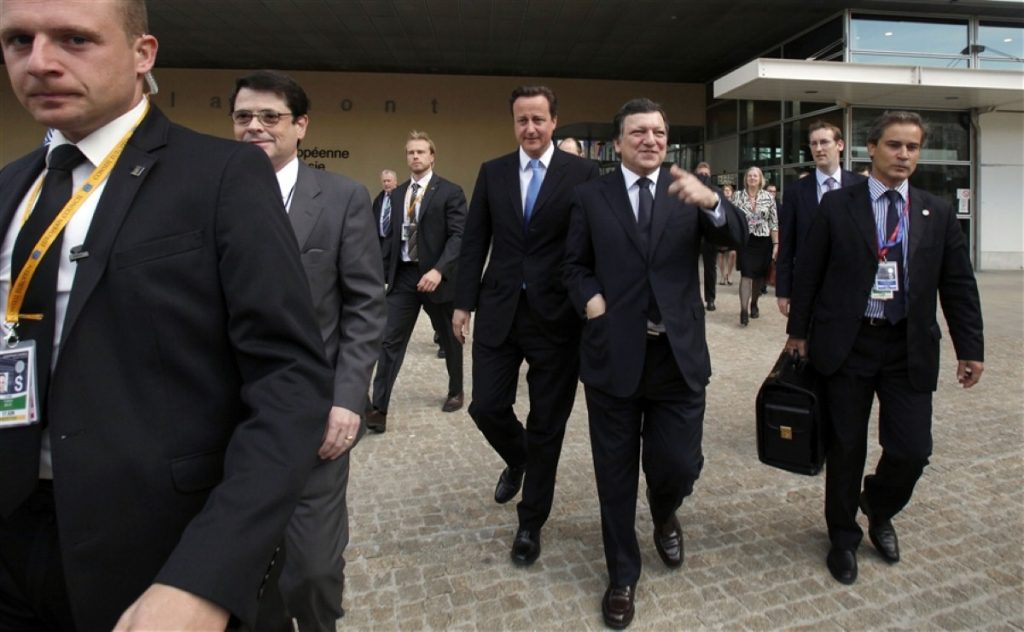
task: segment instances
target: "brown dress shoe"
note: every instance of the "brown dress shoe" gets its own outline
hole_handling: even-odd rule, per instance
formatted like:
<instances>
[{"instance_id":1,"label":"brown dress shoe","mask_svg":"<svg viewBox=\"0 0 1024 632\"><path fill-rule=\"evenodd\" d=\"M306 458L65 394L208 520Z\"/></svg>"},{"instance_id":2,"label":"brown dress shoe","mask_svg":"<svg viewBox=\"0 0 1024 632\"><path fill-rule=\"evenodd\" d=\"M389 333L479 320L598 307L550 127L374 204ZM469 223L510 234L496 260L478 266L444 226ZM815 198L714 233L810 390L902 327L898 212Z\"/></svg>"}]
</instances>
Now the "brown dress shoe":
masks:
<instances>
[{"instance_id":1,"label":"brown dress shoe","mask_svg":"<svg viewBox=\"0 0 1024 632\"><path fill-rule=\"evenodd\" d=\"M461 392L448 398L442 407L442 412L453 412L462 408L464 404L464 394Z\"/></svg>"},{"instance_id":2,"label":"brown dress shoe","mask_svg":"<svg viewBox=\"0 0 1024 632\"><path fill-rule=\"evenodd\" d=\"M620 587L610 586L606 590L602 603L602 612L604 621L607 626L614 629L625 629L631 622L635 613L634 601L635 597L635 585Z\"/></svg>"},{"instance_id":3,"label":"brown dress shoe","mask_svg":"<svg viewBox=\"0 0 1024 632\"><path fill-rule=\"evenodd\" d=\"M366 425L368 430L378 433L384 433L386 429L387 414L377 409L373 409L366 414Z\"/></svg>"},{"instance_id":4,"label":"brown dress shoe","mask_svg":"<svg viewBox=\"0 0 1024 632\"><path fill-rule=\"evenodd\" d=\"M680 524L676 516L672 515L670 519L660 525L656 525L654 529L654 541L656 549L663 562L670 568L675 568L682 565L684 553L683 537Z\"/></svg>"}]
</instances>

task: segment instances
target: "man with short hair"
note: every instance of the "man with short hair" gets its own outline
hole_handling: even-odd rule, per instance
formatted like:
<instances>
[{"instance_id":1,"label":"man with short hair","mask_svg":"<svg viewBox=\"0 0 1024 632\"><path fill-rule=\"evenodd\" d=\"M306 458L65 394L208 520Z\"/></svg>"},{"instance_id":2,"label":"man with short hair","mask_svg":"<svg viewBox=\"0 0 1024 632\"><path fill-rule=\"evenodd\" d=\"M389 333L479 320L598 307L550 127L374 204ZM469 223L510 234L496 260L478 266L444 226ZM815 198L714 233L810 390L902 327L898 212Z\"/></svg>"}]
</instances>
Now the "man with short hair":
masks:
<instances>
[{"instance_id":1,"label":"man with short hair","mask_svg":"<svg viewBox=\"0 0 1024 632\"><path fill-rule=\"evenodd\" d=\"M214 630L233 622L254 626L259 601L273 586L267 579L277 546L316 458L330 404L331 382L306 279L268 159L255 148L199 134L170 123L144 96L144 78L155 62L158 40L147 32L145 1L4 0L0 14L0 43L15 95L40 125L56 129L50 148L40 148L0 170L0 222L5 229L0 256L0 304L6 306L4 360L33 371L38 405L22 425L0 425L0 629L137 629Z\"/></svg>"},{"instance_id":2,"label":"man with short hair","mask_svg":"<svg viewBox=\"0 0 1024 632\"><path fill-rule=\"evenodd\" d=\"M739 247L748 231L742 213L696 177L678 167L662 167L667 151L668 125L663 108L649 99L632 99L614 117L615 148L622 158L621 168L577 187L566 248L565 283L578 314L586 317L580 349L580 377L585 386L595 473L600 502L602 534L609 579L602 603L603 620L610 628L627 628L634 616L635 587L641 571L641 555L634 528L640 466L644 470L656 552L668 568L683 564L683 536L676 512L693 488L704 464L701 445L706 390L711 372L697 272L700 238L728 247Z\"/></svg>"},{"instance_id":3,"label":"man with short hair","mask_svg":"<svg viewBox=\"0 0 1024 632\"><path fill-rule=\"evenodd\" d=\"M868 130L867 149L873 163L868 181L824 194L797 261L785 349L807 357L825 380L826 450L825 515L831 547L825 562L835 580L850 585L857 579L856 551L863 536L856 519L858 508L867 516L870 540L885 562L898 563L901 554L892 520L907 504L932 452L932 394L937 385L941 333L936 318L938 294L957 356L957 380L967 389L977 383L983 372L983 328L979 297L964 234L949 203L909 184L926 138L925 124L917 113L897 111L883 113ZM862 478L866 457L869 416L877 395L882 455L873 474Z\"/></svg>"},{"instance_id":4,"label":"man with short hair","mask_svg":"<svg viewBox=\"0 0 1024 632\"><path fill-rule=\"evenodd\" d=\"M577 386L580 323L569 302L561 277L573 187L598 176L596 164L555 148L551 137L557 125L557 97L546 86L520 86L513 90L509 102L518 148L513 152L482 164L475 187L463 247L452 328L461 341L467 336L471 312L478 312L473 341L473 400L468 410L480 432L505 463L493 493L496 503L510 502L522 488L522 501L517 505L518 525L509 556L516 565L529 566L541 552L540 532L550 513L565 426L572 409ZM527 361L530 408L524 425L513 411L522 361Z\"/></svg>"},{"instance_id":5,"label":"man with short hair","mask_svg":"<svg viewBox=\"0 0 1024 632\"><path fill-rule=\"evenodd\" d=\"M390 237L392 232L390 198L388 194L397 187L397 172L386 168L380 175L382 190L374 199L372 205L382 257L382 270L388 259L390 248Z\"/></svg>"},{"instance_id":6,"label":"man with short hair","mask_svg":"<svg viewBox=\"0 0 1024 632\"><path fill-rule=\"evenodd\" d=\"M433 168L436 158L435 144L426 132L412 131L406 143L406 158L412 177L390 193L392 235L386 270L387 296L387 323L373 385L372 407L367 417L368 429L382 433L386 431L388 409L392 391L421 307L428 315L444 352L448 378L448 391L442 407L442 412L455 412L463 406L463 362L462 345L450 328L458 260L466 214L466 200L461 187L435 174Z\"/></svg>"},{"instance_id":7,"label":"man with short hair","mask_svg":"<svg viewBox=\"0 0 1024 632\"><path fill-rule=\"evenodd\" d=\"M776 293L779 310L784 316L788 316L793 285L795 263L806 242L808 231L823 196L827 192L864 181L865 177L841 168L841 154L845 146L842 131L834 125L818 119L809 126L809 146L816 166L812 177L802 177L790 183L786 188L779 214L779 234L780 246L776 263Z\"/></svg>"},{"instance_id":8,"label":"man with short hair","mask_svg":"<svg viewBox=\"0 0 1024 632\"><path fill-rule=\"evenodd\" d=\"M367 392L382 333L385 314L383 278L367 188L349 178L305 165L298 157L298 148L309 126L309 100L303 88L289 76L277 72L261 71L237 79L230 103L235 139L265 150L276 172L282 201L295 234L312 297L327 360L334 369L333 399L317 461L303 494L285 532L285 561L279 583L287 613L277 613L296 620L301 630L330 630L343 615L344 551L348 541L347 485L349 480L350 450L362 434L361 412L367 408ZM289 628L283 621L270 621L266 624Z\"/></svg>"}]
</instances>

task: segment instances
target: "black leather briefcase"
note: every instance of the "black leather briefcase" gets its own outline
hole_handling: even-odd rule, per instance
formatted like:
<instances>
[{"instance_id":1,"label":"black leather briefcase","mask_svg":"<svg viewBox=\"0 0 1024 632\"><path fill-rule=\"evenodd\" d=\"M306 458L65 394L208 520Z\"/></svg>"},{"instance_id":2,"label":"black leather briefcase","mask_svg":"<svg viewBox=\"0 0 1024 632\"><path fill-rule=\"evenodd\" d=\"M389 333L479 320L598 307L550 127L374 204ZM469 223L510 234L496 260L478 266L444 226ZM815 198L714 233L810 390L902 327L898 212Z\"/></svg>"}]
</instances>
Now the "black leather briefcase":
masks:
<instances>
[{"instance_id":1,"label":"black leather briefcase","mask_svg":"<svg viewBox=\"0 0 1024 632\"><path fill-rule=\"evenodd\" d=\"M825 459L824 442L824 428L821 399L818 395L818 376L805 360L801 360L794 354L783 352L759 390L756 401L756 422L758 455L761 462L771 466L799 474L816 475L822 468Z\"/></svg>"}]
</instances>

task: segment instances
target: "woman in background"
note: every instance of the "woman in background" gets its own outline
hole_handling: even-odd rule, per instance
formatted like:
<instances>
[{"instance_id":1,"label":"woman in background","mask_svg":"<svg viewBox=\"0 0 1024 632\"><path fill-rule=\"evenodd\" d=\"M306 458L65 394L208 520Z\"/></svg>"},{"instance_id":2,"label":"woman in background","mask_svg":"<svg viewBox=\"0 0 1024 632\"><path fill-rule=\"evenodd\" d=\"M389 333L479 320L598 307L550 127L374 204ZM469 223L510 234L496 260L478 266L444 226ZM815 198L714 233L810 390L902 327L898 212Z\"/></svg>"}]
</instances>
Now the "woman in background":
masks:
<instances>
[{"instance_id":1,"label":"woman in background","mask_svg":"<svg viewBox=\"0 0 1024 632\"><path fill-rule=\"evenodd\" d=\"M754 166L747 170L744 180L744 188L735 195L732 201L745 215L748 221L749 235L747 243L740 251L738 268L741 272L740 295L740 326L747 326L750 318L759 318L758 300L772 261L778 256L778 222L777 211L774 199L765 189L765 179L761 170Z\"/></svg>"},{"instance_id":2,"label":"woman in background","mask_svg":"<svg viewBox=\"0 0 1024 632\"><path fill-rule=\"evenodd\" d=\"M737 254L735 250L730 250L726 248L720 248L718 256L719 279L718 285L732 285L731 275L735 267ZM731 183L724 183L721 188L724 196L732 202L735 195L735 189Z\"/></svg>"}]
</instances>

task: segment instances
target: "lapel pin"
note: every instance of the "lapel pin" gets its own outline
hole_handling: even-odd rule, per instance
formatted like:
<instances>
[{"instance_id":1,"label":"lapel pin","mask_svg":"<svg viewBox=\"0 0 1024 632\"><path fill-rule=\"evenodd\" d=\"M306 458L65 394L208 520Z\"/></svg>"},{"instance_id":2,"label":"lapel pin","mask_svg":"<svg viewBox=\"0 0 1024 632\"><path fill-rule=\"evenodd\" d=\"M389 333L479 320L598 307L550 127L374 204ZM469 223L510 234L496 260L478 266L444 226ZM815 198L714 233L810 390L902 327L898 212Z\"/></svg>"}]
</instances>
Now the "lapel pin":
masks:
<instances>
[{"instance_id":1,"label":"lapel pin","mask_svg":"<svg viewBox=\"0 0 1024 632\"><path fill-rule=\"evenodd\" d=\"M923 209L922 211L922 215L924 216L928 216L930 215L930 211L927 209Z\"/></svg>"},{"instance_id":2,"label":"lapel pin","mask_svg":"<svg viewBox=\"0 0 1024 632\"><path fill-rule=\"evenodd\" d=\"M69 261L73 262L90 257L89 252L84 249L84 244L76 246L70 248Z\"/></svg>"},{"instance_id":3,"label":"lapel pin","mask_svg":"<svg viewBox=\"0 0 1024 632\"><path fill-rule=\"evenodd\" d=\"M145 171L145 167L141 165L137 165L132 168L130 175L137 177L141 175Z\"/></svg>"}]
</instances>

